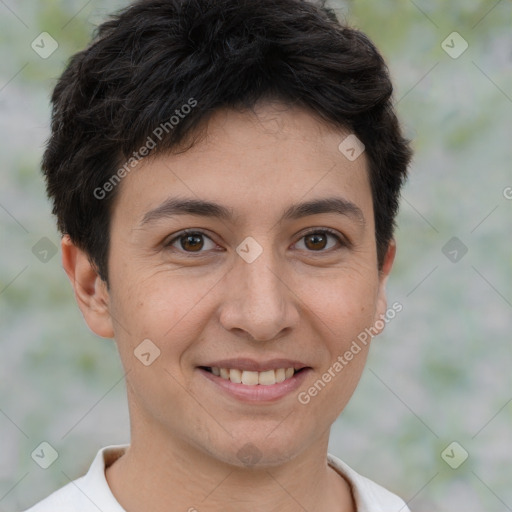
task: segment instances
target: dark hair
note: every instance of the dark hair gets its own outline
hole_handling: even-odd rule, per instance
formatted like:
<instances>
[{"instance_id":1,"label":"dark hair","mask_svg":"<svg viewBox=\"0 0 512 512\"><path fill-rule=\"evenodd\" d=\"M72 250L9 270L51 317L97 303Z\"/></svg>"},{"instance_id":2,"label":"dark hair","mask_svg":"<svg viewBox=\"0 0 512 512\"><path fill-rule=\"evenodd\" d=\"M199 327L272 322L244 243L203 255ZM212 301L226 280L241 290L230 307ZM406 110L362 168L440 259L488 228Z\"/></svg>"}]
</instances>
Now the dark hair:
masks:
<instances>
[{"instance_id":1,"label":"dark hair","mask_svg":"<svg viewBox=\"0 0 512 512\"><path fill-rule=\"evenodd\" d=\"M117 188L104 186L117 174L118 180L128 171L126 163L161 128L161 136L150 155L175 149L197 132L214 111L223 108L252 108L260 101L272 99L307 109L333 126L350 130L364 143L374 207L379 270L394 230L400 192L411 156L409 145L402 135L392 104L392 86L385 61L366 35L339 22L333 12L320 2L297 0L142 0L132 4L98 27L96 36L88 48L72 56L53 92L52 130L42 164L60 231L86 252L103 280L108 283L109 223ZM191 106L177 123L171 122L185 105Z\"/></svg>"}]
</instances>

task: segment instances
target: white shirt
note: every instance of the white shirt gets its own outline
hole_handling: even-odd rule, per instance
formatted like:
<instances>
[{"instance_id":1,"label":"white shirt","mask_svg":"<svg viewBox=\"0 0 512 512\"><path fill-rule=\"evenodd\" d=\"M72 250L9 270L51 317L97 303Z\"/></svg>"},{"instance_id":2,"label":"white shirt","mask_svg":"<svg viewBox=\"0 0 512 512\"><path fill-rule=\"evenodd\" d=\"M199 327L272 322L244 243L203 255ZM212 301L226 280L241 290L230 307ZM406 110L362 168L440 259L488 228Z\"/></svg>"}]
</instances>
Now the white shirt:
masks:
<instances>
[{"instance_id":1,"label":"white shirt","mask_svg":"<svg viewBox=\"0 0 512 512\"><path fill-rule=\"evenodd\" d=\"M128 445L111 445L99 450L87 474L69 483L24 512L99 512L126 512L117 501L109 487L105 475L105 469L112 464L124 453ZM411 512L403 500L372 481L360 475L339 459L327 453L328 464L347 480L351 487L356 505L357 512Z\"/></svg>"}]
</instances>

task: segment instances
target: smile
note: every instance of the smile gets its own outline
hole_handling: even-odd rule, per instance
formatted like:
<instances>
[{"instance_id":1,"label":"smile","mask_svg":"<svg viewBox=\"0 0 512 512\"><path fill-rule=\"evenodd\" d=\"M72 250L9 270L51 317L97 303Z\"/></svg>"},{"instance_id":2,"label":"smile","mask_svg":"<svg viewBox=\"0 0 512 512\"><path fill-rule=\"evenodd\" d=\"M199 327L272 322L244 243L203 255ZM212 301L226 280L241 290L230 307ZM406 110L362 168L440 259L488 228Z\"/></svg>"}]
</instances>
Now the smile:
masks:
<instances>
[{"instance_id":1,"label":"smile","mask_svg":"<svg viewBox=\"0 0 512 512\"><path fill-rule=\"evenodd\" d=\"M293 376L297 370L292 367L286 368L272 369L264 371L249 371L232 368L206 367L204 369L217 376L236 384L243 384L249 386L263 385L264 386L272 385L283 382Z\"/></svg>"},{"instance_id":2,"label":"smile","mask_svg":"<svg viewBox=\"0 0 512 512\"><path fill-rule=\"evenodd\" d=\"M277 360L262 362L245 359L234 359L213 362L209 365L196 367L206 380L208 387L213 385L215 389L241 402L266 404L277 401L288 395L293 395L313 370L309 367L297 361L285 360Z\"/></svg>"}]
</instances>

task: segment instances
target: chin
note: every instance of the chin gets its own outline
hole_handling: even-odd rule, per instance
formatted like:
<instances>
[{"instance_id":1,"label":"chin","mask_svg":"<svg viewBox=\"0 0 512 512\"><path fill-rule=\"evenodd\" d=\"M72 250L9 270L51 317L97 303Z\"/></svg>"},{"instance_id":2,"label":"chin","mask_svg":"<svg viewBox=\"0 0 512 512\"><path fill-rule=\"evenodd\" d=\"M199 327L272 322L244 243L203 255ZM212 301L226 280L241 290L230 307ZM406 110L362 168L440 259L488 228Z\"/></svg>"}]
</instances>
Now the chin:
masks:
<instances>
[{"instance_id":1,"label":"chin","mask_svg":"<svg viewBox=\"0 0 512 512\"><path fill-rule=\"evenodd\" d=\"M227 464L241 468L263 469L282 465L297 456L307 446L307 442L298 435L293 435L288 429L284 428L282 437L275 436L270 438L264 434L248 435L247 433L238 435L228 439L226 443L219 443L214 448L211 444L208 449L209 455Z\"/></svg>"}]
</instances>

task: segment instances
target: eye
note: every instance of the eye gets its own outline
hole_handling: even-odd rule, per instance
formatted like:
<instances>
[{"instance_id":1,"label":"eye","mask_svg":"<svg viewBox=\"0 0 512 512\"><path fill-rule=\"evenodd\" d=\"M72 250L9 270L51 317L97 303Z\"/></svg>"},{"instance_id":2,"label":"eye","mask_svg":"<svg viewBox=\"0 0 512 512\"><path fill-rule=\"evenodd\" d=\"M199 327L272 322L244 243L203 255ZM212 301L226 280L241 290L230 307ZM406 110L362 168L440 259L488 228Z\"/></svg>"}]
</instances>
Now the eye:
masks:
<instances>
[{"instance_id":1,"label":"eye","mask_svg":"<svg viewBox=\"0 0 512 512\"><path fill-rule=\"evenodd\" d=\"M326 228L313 230L308 232L301 237L300 242L304 241L304 245L309 252L328 252L324 249L332 249L336 245L335 243L328 247L327 248L329 238L334 238L339 245L343 247L347 245L343 238L334 231Z\"/></svg>"},{"instance_id":2,"label":"eye","mask_svg":"<svg viewBox=\"0 0 512 512\"><path fill-rule=\"evenodd\" d=\"M165 247L190 255L198 254L202 254L210 250L215 249L216 245L204 232L196 230L186 230L179 233L173 238L169 242L165 243ZM309 231L302 236L297 244L304 241L304 247L307 252L326 252L336 246L336 241L340 247L344 247L349 244L336 231L326 228ZM328 242L329 238L336 240L329 246ZM209 248L207 243L205 244L205 240L211 244Z\"/></svg>"},{"instance_id":3,"label":"eye","mask_svg":"<svg viewBox=\"0 0 512 512\"><path fill-rule=\"evenodd\" d=\"M202 249L205 248L205 238L213 245L209 249L213 249L216 245L203 231L197 231L187 230L180 233L171 240L165 244L165 248L170 247L186 252L184 253L203 253ZM179 247L173 247L178 243L179 243ZM206 249L208 249L207 244L206 245Z\"/></svg>"}]
</instances>

